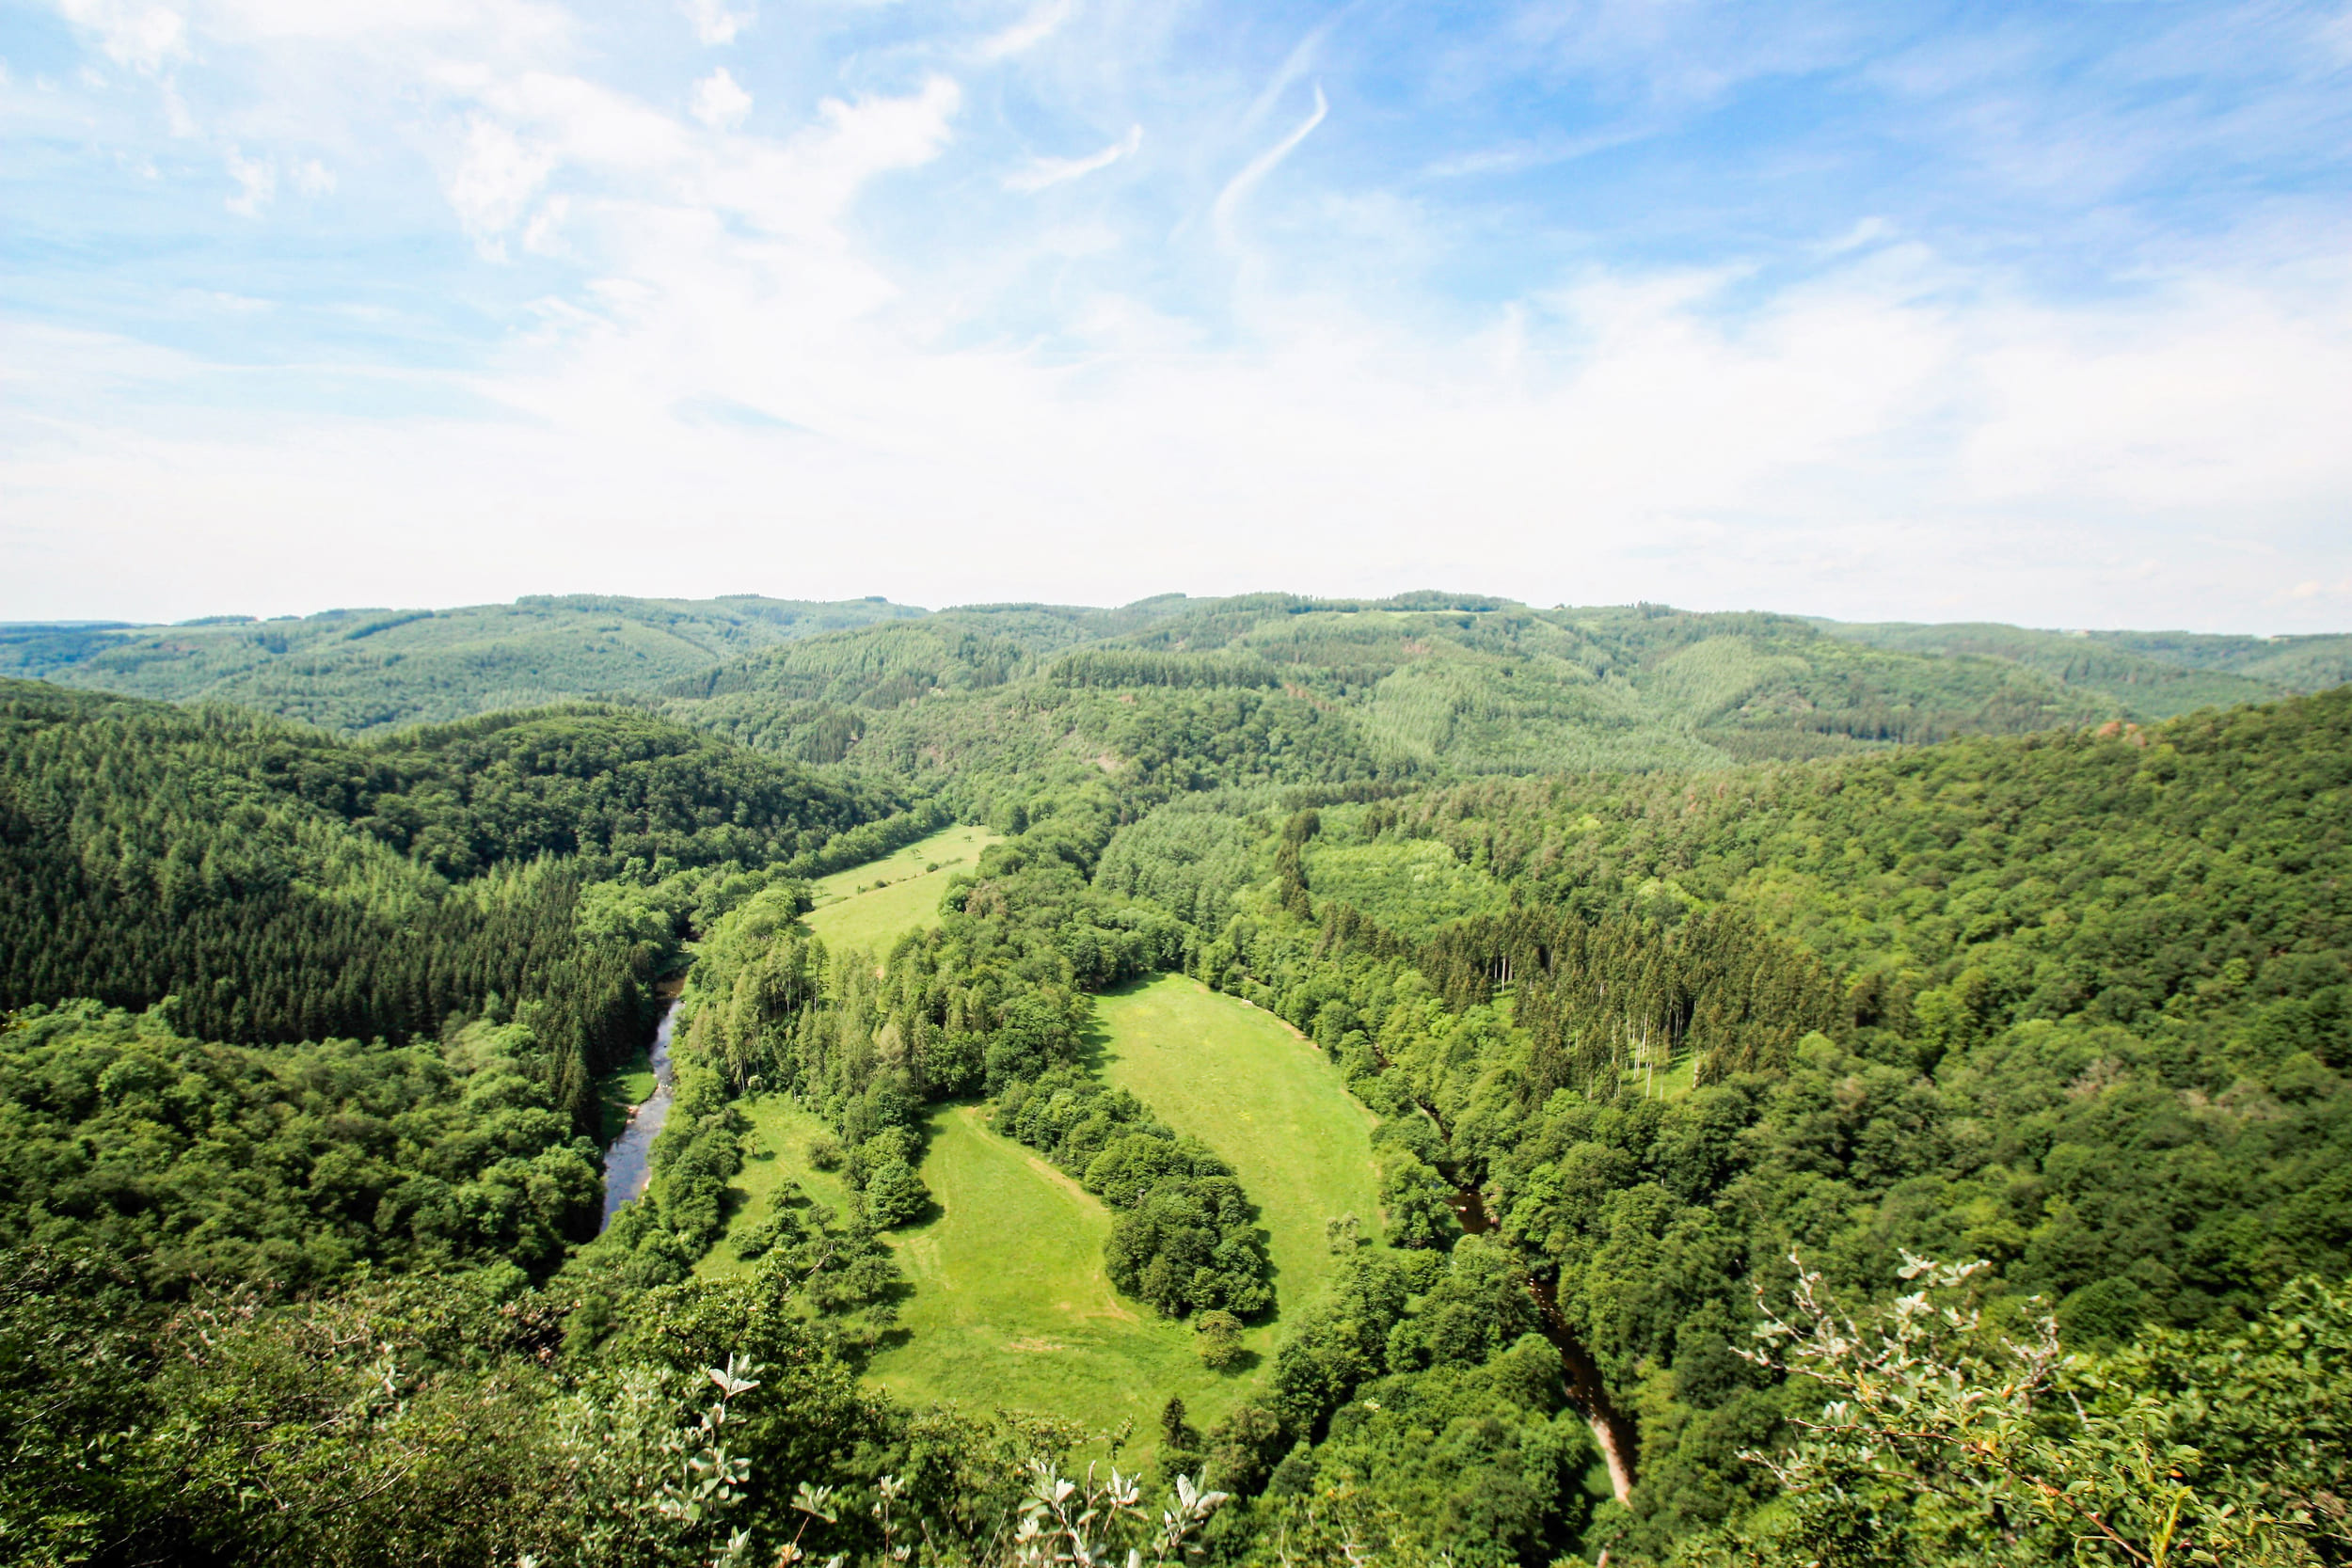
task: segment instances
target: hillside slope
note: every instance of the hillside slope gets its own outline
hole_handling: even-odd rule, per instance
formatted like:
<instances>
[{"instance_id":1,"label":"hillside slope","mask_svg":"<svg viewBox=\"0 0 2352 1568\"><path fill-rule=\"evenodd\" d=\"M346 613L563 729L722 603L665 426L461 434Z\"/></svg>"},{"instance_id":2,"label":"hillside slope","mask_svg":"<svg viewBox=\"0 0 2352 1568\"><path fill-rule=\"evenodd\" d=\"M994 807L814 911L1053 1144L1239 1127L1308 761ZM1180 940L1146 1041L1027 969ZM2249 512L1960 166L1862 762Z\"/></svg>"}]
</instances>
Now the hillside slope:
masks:
<instances>
[{"instance_id":1,"label":"hillside slope","mask_svg":"<svg viewBox=\"0 0 2352 1568\"><path fill-rule=\"evenodd\" d=\"M2101 642L2004 627L1844 627L1767 613L1694 614L1655 606L1537 610L1490 596L1416 594L1380 601L1318 600L1269 594L1199 602L1171 595L1108 611L1035 606L977 607L775 647L663 688L661 711L739 741L818 763L847 759L909 778L1007 778L1084 763L1180 791L1219 784L1427 781L1475 774L1712 768L1751 760L1836 755L1900 743L2166 717L2193 706L2274 697L2343 678L2343 639L2299 639L2295 645L2144 633Z\"/></svg>"},{"instance_id":2,"label":"hillside slope","mask_svg":"<svg viewBox=\"0 0 2352 1568\"><path fill-rule=\"evenodd\" d=\"M668 939L669 919L628 911L593 920L582 910L590 884L615 875L642 884L704 868L764 867L790 861L898 803L633 712L583 706L483 718L365 746L247 711L183 707L0 681L0 1010L80 998L140 1008L172 998L172 1022L195 1036L244 1044L380 1035L396 1040L442 1030L448 1018L535 1004L550 1088L588 1126L587 1079L633 1049L641 1033L648 930Z\"/></svg>"},{"instance_id":3,"label":"hillside slope","mask_svg":"<svg viewBox=\"0 0 2352 1568\"><path fill-rule=\"evenodd\" d=\"M924 613L918 610L870 600L825 603L732 596L703 602L596 595L538 596L514 602L439 610L341 610L263 622L233 616L160 628L114 625L0 626L0 673L164 700L231 702L346 733L367 735L407 725L657 685L793 639Z\"/></svg>"}]
</instances>

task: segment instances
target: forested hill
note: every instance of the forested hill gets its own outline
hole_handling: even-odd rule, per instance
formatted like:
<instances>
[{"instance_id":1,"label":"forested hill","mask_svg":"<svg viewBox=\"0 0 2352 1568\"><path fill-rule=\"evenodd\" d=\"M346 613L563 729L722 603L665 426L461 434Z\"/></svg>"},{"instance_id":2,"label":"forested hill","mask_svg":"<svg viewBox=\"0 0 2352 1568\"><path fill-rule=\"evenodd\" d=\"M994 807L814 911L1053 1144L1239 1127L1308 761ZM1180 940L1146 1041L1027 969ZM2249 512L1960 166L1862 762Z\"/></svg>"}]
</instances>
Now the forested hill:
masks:
<instances>
[{"instance_id":1,"label":"forested hill","mask_svg":"<svg viewBox=\"0 0 2352 1568\"><path fill-rule=\"evenodd\" d=\"M848 787L632 711L582 707L501 715L361 745L238 709L177 707L8 681L0 697L0 1009L80 997L134 1008L170 999L172 1022L198 1037L253 1043L438 1032L447 1018L532 1005L556 1102L586 1120L587 1077L636 1048L645 1023L642 988L653 978L645 931L627 921L601 930L581 903L590 885L616 877L647 887L731 874L761 879L809 861L830 838L900 809L897 797Z\"/></svg>"},{"instance_id":2,"label":"forested hill","mask_svg":"<svg viewBox=\"0 0 2352 1568\"><path fill-rule=\"evenodd\" d=\"M1076 760L1176 789L1236 784L1428 781L1467 774L1707 768L1766 758L1822 756L1972 734L2013 734L2121 719L2144 722L2204 705L2278 696L2343 679L2352 638L2255 640L2118 634L2099 641L2005 628L1846 627L1770 614L1693 614L1654 606L1539 610L1497 598L1419 593L1383 601L1334 601L1265 594L1221 600L1151 599L1117 610L983 606L779 646L667 685L660 711L752 745L821 763L848 758L906 776L1011 775Z\"/></svg>"},{"instance_id":3,"label":"forested hill","mask_svg":"<svg viewBox=\"0 0 2352 1568\"><path fill-rule=\"evenodd\" d=\"M1231 911L1195 972L1280 1014L1325 1044L1388 1123L1390 1218L1428 1214L1446 1185L1476 1185L1508 1255L1546 1283L1563 1328L1590 1356L1640 1478L1624 1511L1597 1513L1581 1544L1642 1560L1773 1496L1770 1475L1737 1456L1784 1441L1825 1395L1737 1359L1758 1298L1784 1298L1796 1255L1847 1302L1887 1291L1906 1253L1984 1261L1970 1291L2010 1325L2041 1296L2073 1348L2093 1352L2154 1333L2162 1355L2260 1316L2297 1275L2341 1281L2352 1263L2352 689L2272 705L2195 714L2157 728L1976 739L1830 763L1772 764L1702 775L1496 781L1295 815L1246 833L1203 813L1165 810L1124 831L1104 854L1104 878L1141 895ZM1314 1441L1292 1473L1402 1500L1447 1469L1358 1408L1442 1410L1447 1370L1491 1356L1434 1343L1406 1307L1283 1351L1281 1437ZM1889 1554L1838 1561L2046 1560L1947 1549L1899 1486L1851 1498ZM2203 1409L2165 1418L2173 1440L2252 1467L2309 1452L2299 1433L2231 1448L2230 1422ZM2344 1561L2352 1522L2336 1503L2312 1509L2325 1561ZM1531 1510L1517 1556L1536 1561L1546 1520ZM2340 1498L2344 1448L2311 1459ZM1779 1560L1825 1560L1793 1537Z\"/></svg>"},{"instance_id":4,"label":"forested hill","mask_svg":"<svg viewBox=\"0 0 2352 1568\"><path fill-rule=\"evenodd\" d=\"M1489 595L1414 593L1376 601L1262 594L1215 600L1165 594L1116 609L983 604L934 614L874 599L824 603L741 595L697 602L581 595L443 610L343 610L262 622L236 616L160 628L103 624L0 626L0 673L171 701L226 701L358 736L575 697L625 695L744 743L820 765L849 758L906 774L1005 773L1066 759L1112 762L1205 781L1438 778L1478 773L1700 767L2122 719L2148 723L2182 712L2320 689L2352 676L2352 638L2037 631L2000 626L1847 625L1772 614L1693 614L1653 605L1539 610ZM1250 748L1292 753L1244 763Z\"/></svg>"},{"instance_id":5,"label":"forested hill","mask_svg":"<svg viewBox=\"0 0 2352 1568\"><path fill-rule=\"evenodd\" d=\"M2352 1563L2352 688L2142 724L2090 673L2146 673L2144 646L2045 669L2055 650L1918 652L1781 617L1556 611L1433 596L1363 606L1275 599L962 610L803 640L643 700L475 717L361 743L251 712L0 684L0 1112L15 1133L0 1161L0 1556L61 1562L322 1561L717 1561L744 1548L873 1562L1009 1562L1025 1495L1078 1439L1040 1414L907 1407L858 1377L876 1346L930 1354L879 1228L924 1223L933 1103L987 1097L990 1123L1112 1210L1103 1266L1136 1312L1193 1316L1218 1404L1161 1404L1152 1503L1183 1474L1205 1562L1535 1568L1564 1560L1703 1564ZM1139 980L1299 1030L1328 1089L1371 1109L1378 1212L1284 1214L1327 1240L1321 1290L1277 1271L1236 1160L1106 1076L1096 996ZM885 953L826 951L796 879L939 827L944 803L1000 833ZM649 1188L596 1237L589 1078L638 1040L688 929L699 936ZM1829 1374L1879 1341L1843 1327L1745 1360L1760 1307L1805 1318L1795 1287L1908 1338L1859 1376L1855 1426L1818 1423ZM748 1145L752 1111L826 1123L794 1148ZM1007 1224L1007 1272L1037 1236Z\"/></svg>"},{"instance_id":6,"label":"forested hill","mask_svg":"<svg viewBox=\"0 0 2352 1568\"><path fill-rule=\"evenodd\" d=\"M345 610L264 621L231 615L161 628L113 624L0 626L0 673L163 700L230 702L346 733L366 736L403 726L651 686L798 638L924 613L878 600L811 602L738 595L701 602L598 595L539 596L501 604L445 610Z\"/></svg>"}]
</instances>

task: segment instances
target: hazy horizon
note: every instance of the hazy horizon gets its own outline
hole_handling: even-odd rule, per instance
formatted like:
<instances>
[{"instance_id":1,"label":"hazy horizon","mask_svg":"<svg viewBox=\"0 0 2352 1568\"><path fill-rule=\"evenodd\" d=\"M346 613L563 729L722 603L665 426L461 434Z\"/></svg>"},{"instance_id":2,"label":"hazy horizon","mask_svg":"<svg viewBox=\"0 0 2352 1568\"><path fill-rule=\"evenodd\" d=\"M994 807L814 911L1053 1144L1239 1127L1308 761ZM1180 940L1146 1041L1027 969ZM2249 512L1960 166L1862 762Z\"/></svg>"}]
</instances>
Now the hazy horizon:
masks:
<instances>
[{"instance_id":1,"label":"hazy horizon","mask_svg":"<svg viewBox=\"0 0 2352 1568\"><path fill-rule=\"evenodd\" d=\"M564 594L525 594L510 599L436 604L407 603L336 604L306 610L267 613L225 610L172 620L137 620L122 616L24 617L0 620L0 627L52 626L147 629L308 619L338 614L410 613L447 614L468 610L508 608L532 599L608 598L707 604L736 598L814 603L882 602L927 615L1029 603L1054 609L1116 610L1161 597L1205 599L1233 595L1152 594L1097 603L1040 600L991 600L923 605L883 594L850 594L818 601L807 595L747 590L691 595L590 589ZM1396 589L1387 593L1327 594L1262 587L1236 591L1242 594L1284 594L1306 599L1375 601L1422 593L1468 598L1487 597L1545 610L1623 609L1645 603L1681 611L1781 614L1805 620L1845 625L2002 625L2062 635L2122 632L2252 637L2278 640L2293 637L2344 635L2342 627L2304 632L2278 632L2234 627L2207 629L2154 625L2047 625L1972 619L1913 621L1898 618L1865 620L1812 614L1763 605L1730 605L1713 610L1661 600L1541 604L1506 594L1471 590Z\"/></svg>"}]
</instances>

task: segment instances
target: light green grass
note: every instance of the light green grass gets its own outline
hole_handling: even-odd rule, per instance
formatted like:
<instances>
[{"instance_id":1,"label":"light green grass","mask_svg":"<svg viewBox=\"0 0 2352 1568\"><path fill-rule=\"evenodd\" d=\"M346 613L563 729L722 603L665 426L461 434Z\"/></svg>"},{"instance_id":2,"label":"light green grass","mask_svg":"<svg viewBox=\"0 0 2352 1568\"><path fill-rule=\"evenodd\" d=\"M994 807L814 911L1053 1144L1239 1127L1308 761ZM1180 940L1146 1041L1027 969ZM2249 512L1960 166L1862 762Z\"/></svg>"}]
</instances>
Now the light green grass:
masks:
<instances>
[{"instance_id":1,"label":"light green grass","mask_svg":"<svg viewBox=\"0 0 2352 1568\"><path fill-rule=\"evenodd\" d=\"M627 1064L595 1081L601 1112L601 1145L609 1148L628 1124L632 1109L651 1097L658 1085L648 1051L641 1049Z\"/></svg>"},{"instance_id":2,"label":"light green grass","mask_svg":"<svg viewBox=\"0 0 2352 1568\"><path fill-rule=\"evenodd\" d=\"M934 1111L922 1175L940 1209L937 1217L889 1238L914 1291L900 1316L908 1338L879 1354L869 1370L873 1380L914 1403L953 1400L977 1411L1000 1407L1046 1413L1084 1422L1099 1433L1134 1420L1128 1464L1148 1458L1157 1441L1157 1417L1169 1394L1181 1394L1195 1425L1205 1426L1232 1407L1247 1380L1212 1374L1200 1365L1189 1324L1158 1319L1144 1306L1118 1297L1104 1273L1102 1253L1112 1217L1102 1203L1031 1150L987 1129L981 1107L957 1104Z\"/></svg>"},{"instance_id":3,"label":"light green grass","mask_svg":"<svg viewBox=\"0 0 2352 1568\"><path fill-rule=\"evenodd\" d=\"M901 934L939 924L938 905L950 875L975 869L981 850L1001 837L981 827L958 825L929 836L888 856L817 880L812 886L815 907L804 921L833 950L856 949L883 954Z\"/></svg>"},{"instance_id":4,"label":"light green grass","mask_svg":"<svg viewBox=\"0 0 2352 1568\"><path fill-rule=\"evenodd\" d=\"M1184 1398L1193 1425L1207 1428L1267 1379L1277 1330L1263 1324L1247 1337L1260 1359L1249 1371L1219 1377L1200 1365L1193 1330L1117 1295L1103 1271L1102 1250L1113 1219L1106 1207L1035 1152L989 1130L982 1106L936 1107L921 1174L940 1208L934 1218L887 1236L913 1291L900 1307L904 1338L876 1355L868 1375L914 1404L948 1400L978 1411L1000 1407L1050 1413L1104 1432L1134 1420L1128 1465L1152 1459L1159 1411L1171 1394ZM1318 1296L1334 1267L1323 1229L1326 1219L1352 1212L1377 1234L1376 1175L1368 1136L1375 1118L1347 1093L1336 1069L1276 1017L1180 977L1163 977L1100 999L1102 1069L1111 1081L1137 1092L1169 1125L1200 1137L1232 1163L1263 1212L1285 1310L1293 1314ZM734 1184L739 1200L728 1230L697 1272L717 1278L746 1267L732 1253L735 1232L761 1222L782 1182L794 1180L821 1201L840 1205L847 1197L838 1177L808 1169L805 1150L824 1124L786 1101L771 1096L742 1102L756 1132L755 1153Z\"/></svg>"},{"instance_id":5,"label":"light green grass","mask_svg":"<svg viewBox=\"0 0 2352 1568\"><path fill-rule=\"evenodd\" d=\"M1369 1139L1376 1117L1349 1093L1336 1067L1278 1017L1182 976L1163 975L1098 998L1103 1072L1111 1083L1134 1092L1174 1130L1199 1137L1232 1164L1267 1230L1281 1312L1291 1316L1318 1297L1335 1267L1326 1236L1326 1220L1353 1213L1369 1238L1380 1234L1376 1168ZM1269 1325L1252 1331L1248 1343L1269 1356L1275 1331Z\"/></svg>"},{"instance_id":6,"label":"light green grass","mask_svg":"<svg viewBox=\"0 0 2352 1568\"><path fill-rule=\"evenodd\" d=\"M839 1172L818 1172L807 1161L808 1145L817 1137L834 1135L822 1120L781 1096L768 1095L738 1101L737 1107L751 1123L745 1163L729 1188L730 1212L726 1230L696 1266L696 1276L712 1280L748 1272L752 1265L737 1257L733 1244L738 1237L755 1228L771 1214L775 1193L788 1181L797 1182L810 1196L844 1214L850 1193Z\"/></svg>"},{"instance_id":7,"label":"light green grass","mask_svg":"<svg viewBox=\"0 0 2352 1568\"><path fill-rule=\"evenodd\" d=\"M1673 1101L1687 1097L1695 1086L1696 1053L1686 1051L1677 1053L1670 1064L1661 1066L1652 1073L1640 1069L1625 1069L1620 1080L1629 1092L1641 1097Z\"/></svg>"}]
</instances>

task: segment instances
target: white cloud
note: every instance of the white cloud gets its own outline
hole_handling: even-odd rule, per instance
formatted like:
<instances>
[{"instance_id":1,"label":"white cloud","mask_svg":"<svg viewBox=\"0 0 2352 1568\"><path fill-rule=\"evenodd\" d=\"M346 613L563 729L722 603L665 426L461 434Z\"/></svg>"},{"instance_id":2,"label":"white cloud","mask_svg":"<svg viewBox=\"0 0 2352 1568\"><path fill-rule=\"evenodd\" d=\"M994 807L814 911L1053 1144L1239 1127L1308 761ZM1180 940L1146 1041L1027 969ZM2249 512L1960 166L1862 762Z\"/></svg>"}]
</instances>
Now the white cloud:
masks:
<instances>
[{"instance_id":1,"label":"white cloud","mask_svg":"<svg viewBox=\"0 0 2352 1568\"><path fill-rule=\"evenodd\" d=\"M132 430L117 421L145 389L205 375L126 344L12 345L5 356L50 388L87 388L86 415L11 467L8 549L47 552L55 581L105 583L115 609L143 594L192 613L244 580L263 604L312 605L341 596L450 597L441 564L466 559L469 594L644 580L666 591L878 592L929 603L1037 594L1104 601L1171 586L1200 593L1278 583L1354 592L1435 581L1474 583L1549 603L1655 597L1868 616L2001 614L2044 624L2320 625L2342 599L2291 589L2352 575L2352 546L2331 530L2344 462L2314 421L2265 449L2242 441L2281 401L2259 376L2214 379L2213 345L2247 333L2246 298L2188 281L2131 305L2061 315L1959 291L1931 260L1905 271L1858 263L1726 319L1721 306L1741 275L1598 272L1470 340L1429 333L1300 297L1244 343L1214 353L1107 300L1090 315L1103 351L1073 364L1009 347L945 347L910 334L888 278L825 229L746 244L701 209L639 204L604 210L584 235L612 281L465 387L521 420L302 420L284 432ZM820 202L923 142L891 130L904 102L843 105L782 164ZM2338 329L2352 293L2341 285L2269 305L2275 331L2312 345L2287 392L2342 407L2352 348ZM307 521L326 510L398 549L323 562ZM2112 456L2138 444L2200 483L2160 504ZM647 521L673 516L691 495L698 519L647 577ZM170 493L183 544L133 550L152 495ZM2250 537L2285 545L2283 557L2231 547ZM2018 403L2017 384L2048 380L2046 400Z\"/></svg>"},{"instance_id":2,"label":"white cloud","mask_svg":"<svg viewBox=\"0 0 2352 1568\"><path fill-rule=\"evenodd\" d=\"M707 46L728 45L756 20L756 5L746 3L739 9L723 0L679 0L679 8L686 16L698 41Z\"/></svg>"},{"instance_id":3,"label":"white cloud","mask_svg":"<svg viewBox=\"0 0 2352 1568\"><path fill-rule=\"evenodd\" d=\"M741 122L748 115L753 105L752 96L737 83L727 70L722 68L694 84L689 107L695 119L713 131L727 130Z\"/></svg>"},{"instance_id":4,"label":"white cloud","mask_svg":"<svg viewBox=\"0 0 2352 1568\"><path fill-rule=\"evenodd\" d=\"M503 255L500 239L521 216L556 165L557 158L545 148L530 145L505 125L485 117L476 117L469 128L463 156L449 183L448 197L467 231L486 255Z\"/></svg>"},{"instance_id":5,"label":"white cloud","mask_svg":"<svg viewBox=\"0 0 2352 1568\"><path fill-rule=\"evenodd\" d=\"M184 58L187 53L187 28L184 15L168 6L141 0L57 0L59 11L76 27L97 36L103 52L118 64L153 76Z\"/></svg>"},{"instance_id":6,"label":"white cloud","mask_svg":"<svg viewBox=\"0 0 2352 1568\"><path fill-rule=\"evenodd\" d=\"M977 52L979 58L990 61L1005 59L1029 51L1059 30L1075 10L1074 0L1044 0L1020 21L983 40Z\"/></svg>"},{"instance_id":7,"label":"white cloud","mask_svg":"<svg viewBox=\"0 0 2352 1568\"><path fill-rule=\"evenodd\" d=\"M1003 178L1004 188L1027 195L1091 174L1135 153L1140 147L1143 134L1141 125L1135 125L1126 136L1092 154L1075 158L1041 157L1032 160L1026 166Z\"/></svg>"},{"instance_id":8,"label":"white cloud","mask_svg":"<svg viewBox=\"0 0 2352 1568\"><path fill-rule=\"evenodd\" d=\"M255 216L275 198L278 173L274 162L265 157L247 160L232 146L226 154L227 168L239 186L239 192L226 202L227 210L246 216Z\"/></svg>"},{"instance_id":9,"label":"white cloud","mask_svg":"<svg viewBox=\"0 0 2352 1568\"><path fill-rule=\"evenodd\" d=\"M227 370L108 333L58 334L0 321L0 615L171 614L639 584L670 592L886 593L925 602L1294 585L1347 592L1445 581L1571 602L1645 597L1872 616L1976 614L2062 624L2339 624L2352 570L2352 463L2330 417L2352 403L2352 273L2271 274L2220 243L2193 264L2141 263L2129 296L2052 299L1963 257L1906 210L1840 209L1791 246L1699 267L1636 262L1597 237L1546 289L1506 280L1485 304L1436 298L1405 276L1468 256L1436 199L1388 170L1278 183L1308 245L1232 266L1267 179L1329 116L1325 92L1284 135L1254 117L1295 111L1333 30L1302 40L1247 114L1227 112L1262 81L1254 65L1214 108L1152 125L1154 156L1106 202L1009 202L1136 156L1141 127L1093 153L1017 164L993 134L1006 81L1082 74L1069 48L986 78L984 114L932 63L1038 48L1071 13L1048 3L989 40L862 50L829 77L782 52L755 132L732 71L708 72L678 104L674 55L628 78L560 8L532 0L193 0L189 12L127 0L70 0L69 15L121 66L188 84L251 214L288 190L375 189L400 156L426 162L465 233L534 299L452 371L363 366L398 412L348 416L310 370ZM1668 106L1719 98L1739 52L1667 41L1632 97ZM1151 106L1088 79L1053 124L1118 124ZM688 7L706 43L735 39L750 8ZM1645 44L1639 7L1586 14ZM1583 144L1534 136L1525 161L1573 156ZM1206 236L1164 227L1207 201ZM1797 38L1762 70L1828 51ZM1141 229L1125 205L1165 196Z\"/></svg>"},{"instance_id":10,"label":"white cloud","mask_svg":"<svg viewBox=\"0 0 2352 1568\"><path fill-rule=\"evenodd\" d=\"M1230 249L1234 245L1233 217L1241 202L1259 182L1295 150L1327 118L1329 104L1319 83L1314 89L1314 107L1305 120L1280 140L1257 156L1227 182L1213 204L1213 221L1216 233Z\"/></svg>"}]
</instances>

